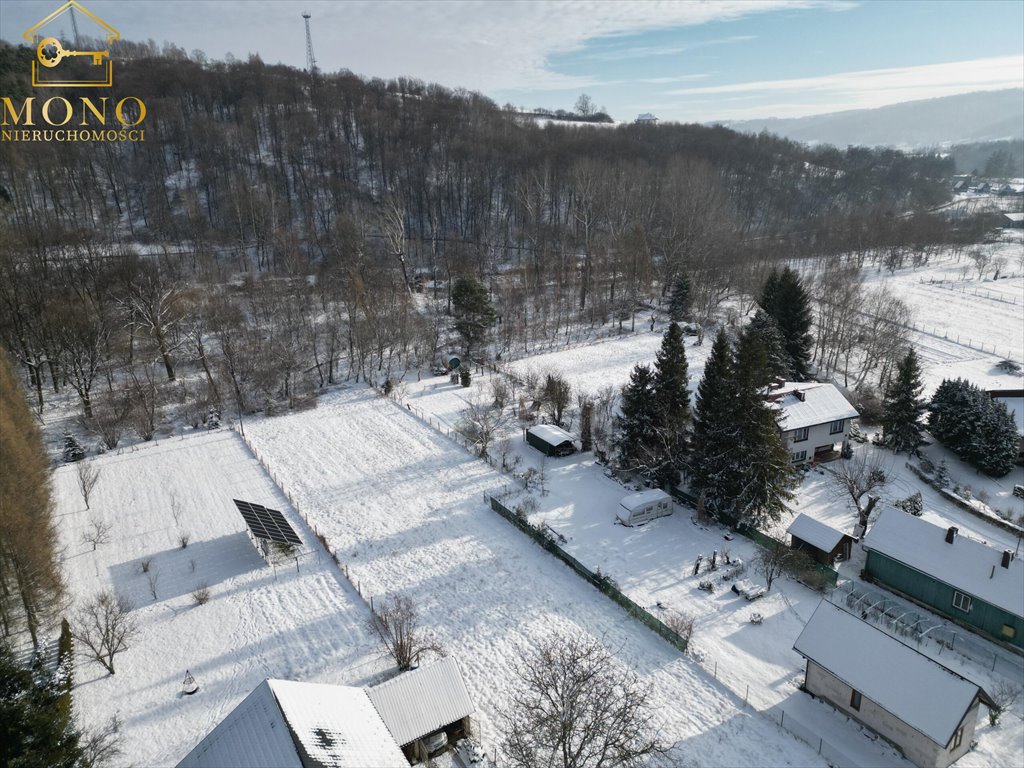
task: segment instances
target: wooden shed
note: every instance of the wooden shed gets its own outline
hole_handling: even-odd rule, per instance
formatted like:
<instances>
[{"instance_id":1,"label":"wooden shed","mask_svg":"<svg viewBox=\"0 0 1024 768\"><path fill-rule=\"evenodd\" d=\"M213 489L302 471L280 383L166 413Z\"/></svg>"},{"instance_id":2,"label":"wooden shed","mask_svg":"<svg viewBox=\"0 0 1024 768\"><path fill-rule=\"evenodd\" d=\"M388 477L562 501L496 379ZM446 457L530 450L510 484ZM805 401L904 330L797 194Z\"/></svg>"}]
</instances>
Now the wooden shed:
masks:
<instances>
[{"instance_id":1,"label":"wooden shed","mask_svg":"<svg viewBox=\"0 0 1024 768\"><path fill-rule=\"evenodd\" d=\"M559 427L552 425L543 424L530 427L526 433L526 442L548 456L567 456L573 454L576 450L572 435Z\"/></svg>"},{"instance_id":2,"label":"wooden shed","mask_svg":"<svg viewBox=\"0 0 1024 768\"><path fill-rule=\"evenodd\" d=\"M831 567L839 556L849 560L853 541L853 537L802 513L796 517L787 530L791 537L791 547L796 550L805 551L815 560Z\"/></svg>"}]
</instances>

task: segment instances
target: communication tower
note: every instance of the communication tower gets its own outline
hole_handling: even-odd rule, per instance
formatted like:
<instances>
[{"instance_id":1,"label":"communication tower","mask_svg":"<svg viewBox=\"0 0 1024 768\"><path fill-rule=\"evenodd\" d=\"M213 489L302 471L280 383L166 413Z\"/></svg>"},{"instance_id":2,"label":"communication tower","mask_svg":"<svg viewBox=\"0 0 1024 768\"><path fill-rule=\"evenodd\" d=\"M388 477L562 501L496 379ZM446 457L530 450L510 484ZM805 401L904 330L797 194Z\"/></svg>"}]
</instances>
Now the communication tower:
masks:
<instances>
[{"instance_id":1,"label":"communication tower","mask_svg":"<svg viewBox=\"0 0 1024 768\"><path fill-rule=\"evenodd\" d=\"M305 10L302 14L305 23L306 43L306 54L307 70L311 75L315 73L316 69L316 63L313 49L310 25L311 12Z\"/></svg>"}]
</instances>

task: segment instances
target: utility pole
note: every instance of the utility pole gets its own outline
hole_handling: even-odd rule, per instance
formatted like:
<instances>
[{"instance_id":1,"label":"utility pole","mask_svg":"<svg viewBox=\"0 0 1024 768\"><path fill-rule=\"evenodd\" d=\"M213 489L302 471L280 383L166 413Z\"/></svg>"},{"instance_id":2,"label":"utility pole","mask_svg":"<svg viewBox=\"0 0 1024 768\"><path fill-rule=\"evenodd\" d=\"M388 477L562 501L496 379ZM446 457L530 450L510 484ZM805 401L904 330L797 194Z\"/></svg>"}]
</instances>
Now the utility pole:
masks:
<instances>
[{"instance_id":1,"label":"utility pole","mask_svg":"<svg viewBox=\"0 0 1024 768\"><path fill-rule=\"evenodd\" d=\"M315 74L317 68L313 49L310 26L311 13L305 10L302 14L305 23L306 43L306 69L311 76Z\"/></svg>"}]
</instances>

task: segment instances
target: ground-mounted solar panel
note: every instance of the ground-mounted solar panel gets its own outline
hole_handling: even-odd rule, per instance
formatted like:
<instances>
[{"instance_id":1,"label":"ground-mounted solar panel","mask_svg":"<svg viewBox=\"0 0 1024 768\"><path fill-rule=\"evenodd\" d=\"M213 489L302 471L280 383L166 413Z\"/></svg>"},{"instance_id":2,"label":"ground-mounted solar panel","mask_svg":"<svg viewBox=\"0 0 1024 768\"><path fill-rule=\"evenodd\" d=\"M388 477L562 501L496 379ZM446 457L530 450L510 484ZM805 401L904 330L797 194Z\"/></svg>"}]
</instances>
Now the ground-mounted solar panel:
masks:
<instances>
[{"instance_id":1,"label":"ground-mounted solar panel","mask_svg":"<svg viewBox=\"0 0 1024 768\"><path fill-rule=\"evenodd\" d=\"M280 511L267 508L261 505L250 502L234 499L235 505L255 538L288 545L301 545L302 542Z\"/></svg>"}]
</instances>

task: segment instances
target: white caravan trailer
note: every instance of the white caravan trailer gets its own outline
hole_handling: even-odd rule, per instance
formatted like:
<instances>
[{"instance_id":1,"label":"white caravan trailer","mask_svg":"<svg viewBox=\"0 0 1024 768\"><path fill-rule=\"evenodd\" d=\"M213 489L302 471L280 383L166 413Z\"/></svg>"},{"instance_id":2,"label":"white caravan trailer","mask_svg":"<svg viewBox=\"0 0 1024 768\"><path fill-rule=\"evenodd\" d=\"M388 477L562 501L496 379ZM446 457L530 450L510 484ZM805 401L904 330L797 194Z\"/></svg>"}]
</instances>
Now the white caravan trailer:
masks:
<instances>
[{"instance_id":1,"label":"white caravan trailer","mask_svg":"<svg viewBox=\"0 0 1024 768\"><path fill-rule=\"evenodd\" d=\"M670 515L673 511L671 497L659 488L626 495L620 502L617 518L623 525L630 526L641 525L659 517Z\"/></svg>"}]
</instances>

